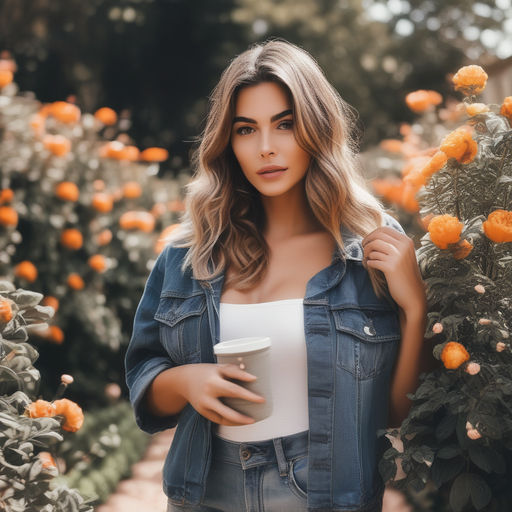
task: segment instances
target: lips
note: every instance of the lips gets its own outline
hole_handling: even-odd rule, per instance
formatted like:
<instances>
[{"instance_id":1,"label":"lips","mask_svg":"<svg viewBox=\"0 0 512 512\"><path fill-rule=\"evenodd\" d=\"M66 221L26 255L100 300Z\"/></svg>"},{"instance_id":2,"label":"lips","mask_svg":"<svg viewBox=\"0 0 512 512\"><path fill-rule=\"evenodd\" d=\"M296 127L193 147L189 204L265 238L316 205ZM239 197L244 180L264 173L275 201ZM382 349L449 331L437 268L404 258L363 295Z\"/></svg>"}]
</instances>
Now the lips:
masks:
<instances>
[{"instance_id":1,"label":"lips","mask_svg":"<svg viewBox=\"0 0 512 512\"><path fill-rule=\"evenodd\" d=\"M261 169L256 172L259 174L263 174L270 173L278 171L283 171L287 169L287 168L280 166L274 165L270 165L268 166L262 167Z\"/></svg>"}]
</instances>

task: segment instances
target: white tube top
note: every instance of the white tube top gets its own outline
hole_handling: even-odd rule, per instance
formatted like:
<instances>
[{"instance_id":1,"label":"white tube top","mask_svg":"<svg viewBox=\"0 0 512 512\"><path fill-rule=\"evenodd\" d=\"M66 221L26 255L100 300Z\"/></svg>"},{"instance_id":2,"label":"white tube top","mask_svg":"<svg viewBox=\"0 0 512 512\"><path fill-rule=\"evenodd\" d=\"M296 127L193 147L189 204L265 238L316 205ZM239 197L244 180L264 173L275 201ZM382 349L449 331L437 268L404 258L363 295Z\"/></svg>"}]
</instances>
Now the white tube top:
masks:
<instances>
[{"instance_id":1,"label":"white tube top","mask_svg":"<svg viewBox=\"0 0 512 512\"><path fill-rule=\"evenodd\" d=\"M273 413L268 417L251 425L233 426L216 425L216 432L220 437L237 442L259 441L298 433L309 429L308 411L307 363L303 311L303 298L298 298L251 304L242 304L220 303L220 341L249 336L267 336L271 338L271 370L273 405Z\"/></svg>"}]
</instances>

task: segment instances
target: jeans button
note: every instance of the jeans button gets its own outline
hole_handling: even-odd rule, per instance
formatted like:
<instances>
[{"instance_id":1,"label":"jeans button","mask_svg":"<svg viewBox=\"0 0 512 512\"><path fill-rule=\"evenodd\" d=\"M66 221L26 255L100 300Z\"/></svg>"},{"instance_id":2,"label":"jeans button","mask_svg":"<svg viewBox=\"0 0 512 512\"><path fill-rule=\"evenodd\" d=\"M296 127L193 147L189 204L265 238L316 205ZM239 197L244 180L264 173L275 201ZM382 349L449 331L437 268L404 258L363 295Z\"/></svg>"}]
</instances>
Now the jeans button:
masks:
<instances>
[{"instance_id":1,"label":"jeans button","mask_svg":"<svg viewBox=\"0 0 512 512\"><path fill-rule=\"evenodd\" d=\"M251 457L251 452L249 450L245 449L244 448L241 452L242 459L246 461L247 460Z\"/></svg>"}]
</instances>

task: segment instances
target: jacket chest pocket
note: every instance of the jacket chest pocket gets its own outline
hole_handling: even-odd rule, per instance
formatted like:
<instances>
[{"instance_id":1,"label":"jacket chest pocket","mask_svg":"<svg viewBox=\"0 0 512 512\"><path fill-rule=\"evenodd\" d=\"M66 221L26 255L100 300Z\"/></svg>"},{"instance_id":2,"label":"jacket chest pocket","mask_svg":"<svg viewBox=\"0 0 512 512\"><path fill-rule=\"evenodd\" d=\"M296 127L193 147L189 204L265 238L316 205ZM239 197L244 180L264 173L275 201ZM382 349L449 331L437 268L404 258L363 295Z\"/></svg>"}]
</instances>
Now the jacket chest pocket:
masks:
<instances>
[{"instance_id":1,"label":"jacket chest pocket","mask_svg":"<svg viewBox=\"0 0 512 512\"><path fill-rule=\"evenodd\" d=\"M160 339L172 360L177 364L200 363L200 335L202 322L207 322L205 313L206 309L206 300L204 295L198 295L186 298L167 296L163 293L160 298L159 306L153 318L159 322Z\"/></svg>"},{"instance_id":2,"label":"jacket chest pocket","mask_svg":"<svg viewBox=\"0 0 512 512\"><path fill-rule=\"evenodd\" d=\"M337 365L361 379L367 379L375 377L384 371L390 371L394 363L401 335L398 314L395 310L374 306L368 307L358 307L333 310L336 331L337 353Z\"/></svg>"}]
</instances>

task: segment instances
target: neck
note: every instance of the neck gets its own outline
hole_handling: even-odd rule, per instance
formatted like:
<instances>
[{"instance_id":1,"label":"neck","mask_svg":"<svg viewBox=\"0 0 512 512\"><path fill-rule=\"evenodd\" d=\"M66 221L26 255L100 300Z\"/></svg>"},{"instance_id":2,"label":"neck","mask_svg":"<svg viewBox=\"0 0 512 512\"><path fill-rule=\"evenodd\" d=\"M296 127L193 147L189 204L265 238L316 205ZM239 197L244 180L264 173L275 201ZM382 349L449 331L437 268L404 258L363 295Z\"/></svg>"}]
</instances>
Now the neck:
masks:
<instances>
[{"instance_id":1,"label":"neck","mask_svg":"<svg viewBox=\"0 0 512 512\"><path fill-rule=\"evenodd\" d=\"M320 231L324 229L320 222L316 219L307 200L303 184L289 190L287 194L277 197L261 196L266 219L263 234L267 241L276 241Z\"/></svg>"}]
</instances>

